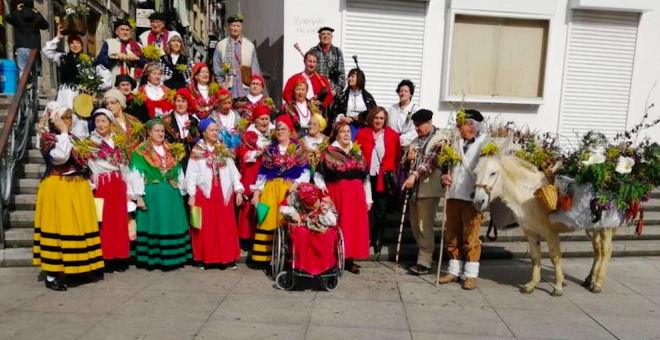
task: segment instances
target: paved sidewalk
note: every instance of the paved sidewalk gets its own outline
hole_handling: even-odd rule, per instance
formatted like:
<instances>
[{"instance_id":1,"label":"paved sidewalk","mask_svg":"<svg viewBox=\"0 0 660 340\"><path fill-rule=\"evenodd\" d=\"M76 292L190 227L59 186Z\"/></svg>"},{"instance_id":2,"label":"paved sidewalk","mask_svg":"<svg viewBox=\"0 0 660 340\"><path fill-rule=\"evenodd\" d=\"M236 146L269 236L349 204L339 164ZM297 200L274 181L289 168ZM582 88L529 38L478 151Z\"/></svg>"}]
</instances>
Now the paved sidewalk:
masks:
<instances>
[{"instance_id":1,"label":"paved sidewalk","mask_svg":"<svg viewBox=\"0 0 660 340\"><path fill-rule=\"evenodd\" d=\"M63 293L46 290L42 282L37 282L38 268L0 268L0 339L110 339L114 340L131 339L293 339L335 340L348 339L510 339L660 339L660 258L617 258L612 261L603 294L592 294L579 285L591 266L590 259L569 259L564 261L566 279L565 296L557 298L550 297L551 285L544 281L533 295L521 295L518 288L530 279L530 262L517 260L483 261L478 291L463 291L458 284L444 285L438 290L431 284L433 277L415 277L404 274L394 275L391 263L363 262L362 275L345 274L337 291L330 293L311 289L289 292L278 291L260 271L251 270L241 265L237 271L201 270L191 268L165 273L132 269L124 273L108 274L104 281L80 286ZM554 277L549 260L544 259L543 279L552 282Z\"/></svg>"}]
</instances>

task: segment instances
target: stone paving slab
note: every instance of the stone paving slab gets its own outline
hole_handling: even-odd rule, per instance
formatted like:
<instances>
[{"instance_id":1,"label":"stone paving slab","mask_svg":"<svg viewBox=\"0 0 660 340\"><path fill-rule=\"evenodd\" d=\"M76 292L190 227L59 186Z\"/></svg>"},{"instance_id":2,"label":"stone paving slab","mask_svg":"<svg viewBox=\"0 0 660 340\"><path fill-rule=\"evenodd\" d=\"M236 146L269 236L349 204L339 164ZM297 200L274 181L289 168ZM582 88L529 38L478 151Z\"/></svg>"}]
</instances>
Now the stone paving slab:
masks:
<instances>
[{"instance_id":1,"label":"stone paving slab","mask_svg":"<svg viewBox=\"0 0 660 340\"><path fill-rule=\"evenodd\" d=\"M519 290L530 278L531 268L528 260L488 260L482 262L478 290L464 291L457 282L435 288L432 275L420 277L407 275L403 265L396 273L392 262L364 262L360 275L345 273L336 292L319 291L316 282L304 280L296 290L288 292L278 291L264 273L239 264L239 270L201 270L189 267L171 272L148 271L132 268L123 273L106 274L104 281L71 287L67 292L48 291L39 280L39 268L0 268L0 339L98 339L102 340L145 339L167 340L196 339L296 339L324 340L383 339L424 340L447 339L660 339L660 257L613 258L602 294L594 294L579 285L591 267L591 259L565 259L562 264L566 278L563 297L551 297L555 273L547 259L542 262L542 281L532 295L522 295Z\"/></svg>"}]
</instances>

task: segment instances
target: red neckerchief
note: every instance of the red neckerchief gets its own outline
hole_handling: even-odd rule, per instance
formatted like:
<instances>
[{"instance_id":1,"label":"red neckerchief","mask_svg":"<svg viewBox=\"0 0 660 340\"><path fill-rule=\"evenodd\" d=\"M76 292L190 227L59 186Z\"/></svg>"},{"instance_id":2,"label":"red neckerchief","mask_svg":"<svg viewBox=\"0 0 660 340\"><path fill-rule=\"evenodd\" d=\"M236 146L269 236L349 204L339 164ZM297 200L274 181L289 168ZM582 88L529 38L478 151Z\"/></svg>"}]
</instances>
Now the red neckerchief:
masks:
<instances>
[{"instance_id":1,"label":"red neckerchief","mask_svg":"<svg viewBox=\"0 0 660 340\"><path fill-rule=\"evenodd\" d=\"M127 45L130 45L130 49L132 53L138 57L142 57L142 50L139 44L135 41L131 39L126 43L118 39L120 43L120 52L126 54L127 52ZM121 62L120 70L120 74L129 74L128 69L125 62ZM139 76L137 71L138 67L136 67L136 71L134 76L137 77L141 76L141 70Z\"/></svg>"},{"instance_id":2,"label":"red neckerchief","mask_svg":"<svg viewBox=\"0 0 660 340\"><path fill-rule=\"evenodd\" d=\"M169 36L169 32L167 29L163 29L162 36L161 46L167 46L167 44ZM156 45L156 36L151 30L148 35L147 42L148 45Z\"/></svg>"}]
</instances>

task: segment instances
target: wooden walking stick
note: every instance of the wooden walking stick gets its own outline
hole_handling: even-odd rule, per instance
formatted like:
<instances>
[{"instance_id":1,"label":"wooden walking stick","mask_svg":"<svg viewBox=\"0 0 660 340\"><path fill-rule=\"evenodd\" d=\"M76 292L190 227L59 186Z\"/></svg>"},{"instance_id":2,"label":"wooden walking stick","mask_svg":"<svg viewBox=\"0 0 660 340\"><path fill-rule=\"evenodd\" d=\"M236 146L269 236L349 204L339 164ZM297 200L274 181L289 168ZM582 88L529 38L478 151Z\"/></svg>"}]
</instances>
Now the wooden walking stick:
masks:
<instances>
[{"instance_id":1,"label":"wooden walking stick","mask_svg":"<svg viewBox=\"0 0 660 340\"><path fill-rule=\"evenodd\" d=\"M406 188L405 192L406 192L405 196L404 203L402 210L402 214L401 218L399 231L396 251L395 262L395 272L397 271L398 267L400 249L403 229L407 207L408 201L410 194L410 190Z\"/></svg>"},{"instance_id":2,"label":"wooden walking stick","mask_svg":"<svg viewBox=\"0 0 660 340\"><path fill-rule=\"evenodd\" d=\"M445 191L444 198L445 200L443 206L443 217L441 233L440 241L440 245L438 265L435 285L437 288L439 284L438 281L440 276L442 261L444 250L444 236L447 217L446 218L447 204L447 198L448 194L449 186L446 186Z\"/></svg>"}]
</instances>

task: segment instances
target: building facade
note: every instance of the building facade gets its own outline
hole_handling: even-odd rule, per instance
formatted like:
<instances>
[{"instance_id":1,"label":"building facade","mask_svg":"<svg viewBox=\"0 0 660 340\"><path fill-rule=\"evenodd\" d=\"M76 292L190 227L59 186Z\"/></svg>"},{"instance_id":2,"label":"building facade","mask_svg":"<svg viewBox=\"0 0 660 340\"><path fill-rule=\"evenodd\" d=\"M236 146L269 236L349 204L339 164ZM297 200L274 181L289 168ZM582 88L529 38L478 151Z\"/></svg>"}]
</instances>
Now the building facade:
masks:
<instances>
[{"instance_id":1,"label":"building facade","mask_svg":"<svg viewBox=\"0 0 660 340\"><path fill-rule=\"evenodd\" d=\"M230 1L228 7L241 5L246 18L245 34L258 43L282 41L280 50L271 47L259 55L259 60L282 59L281 73L275 70L271 77L282 85L290 75L303 70L302 57L292 46L297 42L304 51L318 43L316 30L323 26L334 27L334 44L344 50L346 71L354 67L352 56L357 54L360 68L366 73L367 88L374 96L378 104L387 107L398 100L395 90L400 79L411 79L416 85L414 101L421 106L435 111L434 124L442 127L461 104L537 130L558 133L563 144L570 145L580 133L593 129L603 132L609 136L638 123L651 103L660 103L660 88L654 85L660 77L660 3L652 0L401 0L274 0L265 6L254 0ZM660 142L660 128L645 132ZM660 115L659 108L652 108L650 115Z\"/></svg>"}]
</instances>

